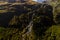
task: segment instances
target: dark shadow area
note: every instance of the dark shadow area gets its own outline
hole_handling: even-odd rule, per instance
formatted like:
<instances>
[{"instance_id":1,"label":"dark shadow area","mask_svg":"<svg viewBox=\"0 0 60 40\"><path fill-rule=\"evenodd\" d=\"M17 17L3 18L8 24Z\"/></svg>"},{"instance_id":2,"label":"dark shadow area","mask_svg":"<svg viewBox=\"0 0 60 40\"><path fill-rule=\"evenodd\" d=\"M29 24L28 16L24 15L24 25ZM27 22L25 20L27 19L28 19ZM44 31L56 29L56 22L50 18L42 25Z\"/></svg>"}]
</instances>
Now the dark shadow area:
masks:
<instances>
[{"instance_id":1,"label":"dark shadow area","mask_svg":"<svg viewBox=\"0 0 60 40\"><path fill-rule=\"evenodd\" d=\"M8 9L12 11L14 10L14 12L11 12L10 11L6 13L0 13L0 26L8 28L10 27L10 28L19 28L22 29L21 27L25 26L26 27L29 23L31 21L32 18L32 13L28 13L28 12L31 12L28 9L25 5L13 5L9 7L14 7L12 9ZM16 24L11 25L13 23L14 20L16 22ZM12 23L11 24L9 24L11 20L13 19ZM21 15L24 15L21 18L19 18ZM15 16L15 19L14 19L14 16ZM26 7L26 9L24 7ZM29 5L26 5L29 6ZM30 5L31 6L31 5ZM30 7L31 8L31 7ZM32 9L31 10L32 10ZM22 21L21 21L22 20Z\"/></svg>"},{"instance_id":2,"label":"dark shadow area","mask_svg":"<svg viewBox=\"0 0 60 40\"><path fill-rule=\"evenodd\" d=\"M11 20L14 15L14 13L13 13L7 12L9 13L4 13L0 14L0 26L8 26L9 21Z\"/></svg>"},{"instance_id":3,"label":"dark shadow area","mask_svg":"<svg viewBox=\"0 0 60 40\"><path fill-rule=\"evenodd\" d=\"M35 16L36 16L38 17L34 17L32 18L36 20L34 21L33 22L33 28L32 28L34 31L36 35L37 37L38 35L37 39L39 36L41 37L46 34L43 33L53 25L53 7L49 5L45 4L43 6L42 4L42 8L41 6L39 10L41 12L36 12ZM38 14L37 15L37 13L38 13Z\"/></svg>"},{"instance_id":4,"label":"dark shadow area","mask_svg":"<svg viewBox=\"0 0 60 40\"><path fill-rule=\"evenodd\" d=\"M50 27L52 26L53 23L53 12L52 11L53 11L53 9L52 6L48 5L49 4L27 5L25 4L25 5L12 5L11 7L13 7L15 12L7 12L7 13L2 13L2 14L0 14L0 26L3 26L3 27L20 28L21 29L25 28L26 26L28 26L29 23L32 20L33 21L33 29L35 31L36 30L37 33L37 29L38 31L41 31L39 32L40 33L40 35ZM15 21L17 23L12 25L9 25L9 22L13 19L14 16L16 16L16 19L13 20L17 20ZM36 19L36 17L33 16L36 16L39 17L39 22L35 23L32 19L32 18L34 19L35 18ZM25 14L21 18L20 17L22 14ZM30 8L31 10L29 10ZM40 28L39 30L38 28ZM32 12L30 13L30 12ZM12 22L13 23L13 21ZM34 12L33 11L34 11ZM34 14L34 15L33 15ZM42 32L41 32L42 31ZM38 33L37 34L38 34Z\"/></svg>"}]
</instances>

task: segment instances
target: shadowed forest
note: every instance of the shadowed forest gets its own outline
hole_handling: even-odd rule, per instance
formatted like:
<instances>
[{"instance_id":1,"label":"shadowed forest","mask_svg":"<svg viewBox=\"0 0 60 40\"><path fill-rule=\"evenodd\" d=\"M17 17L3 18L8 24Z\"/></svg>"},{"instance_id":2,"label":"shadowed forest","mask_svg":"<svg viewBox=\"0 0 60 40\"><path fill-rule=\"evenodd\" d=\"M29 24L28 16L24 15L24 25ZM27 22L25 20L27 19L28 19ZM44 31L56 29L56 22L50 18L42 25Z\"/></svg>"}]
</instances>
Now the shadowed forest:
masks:
<instances>
[{"instance_id":1,"label":"shadowed forest","mask_svg":"<svg viewBox=\"0 0 60 40\"><path fill-rule=\"evenodd\" d=\"M9 7L7 11L8 12L0 13L0 40L60 40L60 24L59 26L60 22L60 11L59 7L60 9L60 4L58 4L55 8L54 10L54 7L52 5L46 4L42 4L38 3L33 5L29 4L23 4L21 5L22 4L18 5L7 6Z\"/></svg>"}]
</instances>

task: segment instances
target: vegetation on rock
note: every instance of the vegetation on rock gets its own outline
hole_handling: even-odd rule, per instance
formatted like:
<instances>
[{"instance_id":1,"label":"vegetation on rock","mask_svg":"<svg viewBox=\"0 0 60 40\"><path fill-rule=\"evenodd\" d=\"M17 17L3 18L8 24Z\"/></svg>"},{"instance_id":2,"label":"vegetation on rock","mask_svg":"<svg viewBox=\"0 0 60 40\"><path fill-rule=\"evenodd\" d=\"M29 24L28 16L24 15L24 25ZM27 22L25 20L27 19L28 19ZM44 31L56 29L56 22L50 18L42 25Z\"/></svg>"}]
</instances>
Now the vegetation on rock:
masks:
<instances>
[{"instance_id":1,"label":"vegetation on rock","mask_svg":"<svg viewBox=\"0 0 60 40\"><path fill-rule=\"evenodd\" d=\"M59 17L60 15L58 14L57 16L56 14L53 13L56 13L60 11L55 12L55 10L58 10L59 8L56 9L55 10L53 8L51 5L48 5L48 4L40 4L39 3L34 5L24 4L23 5L13 5L11 7L13 7L13 10L14 12L11 12L11 9L8 10L9 12L0 14L0 26L2 26L0 27L0 40L60 40L59 38L60 36L59 36L60 34L59 35L60 25L57 24L60 22ZM56 19L52 18L55 17L55 15L56 15ZM54 26L53 23L55 23ZM54 12L53 11L54 10ZM58 20L56 21L56 20ZM54 14L54 15L53 14ZM59 15L59 16L58 15ZM58 18L57 17L58 17ZM58 22L58 23L57 23ZM56 24L56 25L55 25Z\"/></svg>"}]
</instances>

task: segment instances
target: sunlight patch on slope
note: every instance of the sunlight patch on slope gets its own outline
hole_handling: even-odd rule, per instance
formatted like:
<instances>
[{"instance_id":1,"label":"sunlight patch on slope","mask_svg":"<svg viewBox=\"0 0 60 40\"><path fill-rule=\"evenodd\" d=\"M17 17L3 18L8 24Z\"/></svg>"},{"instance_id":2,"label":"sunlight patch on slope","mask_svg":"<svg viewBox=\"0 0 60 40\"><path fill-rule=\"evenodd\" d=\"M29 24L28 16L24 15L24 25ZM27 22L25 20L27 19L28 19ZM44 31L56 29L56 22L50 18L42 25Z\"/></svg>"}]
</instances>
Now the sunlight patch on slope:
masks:
<instances>
[{"instance_id":1,"label":"sunlight patch on slope","mask_svg":"<svg viewBox=\"0 0 60 40\"><path fill-rule=\"evenodd\" d=\"M36 1L38 0L34 0L32 1Z\"/></svg>"}]
</instances>

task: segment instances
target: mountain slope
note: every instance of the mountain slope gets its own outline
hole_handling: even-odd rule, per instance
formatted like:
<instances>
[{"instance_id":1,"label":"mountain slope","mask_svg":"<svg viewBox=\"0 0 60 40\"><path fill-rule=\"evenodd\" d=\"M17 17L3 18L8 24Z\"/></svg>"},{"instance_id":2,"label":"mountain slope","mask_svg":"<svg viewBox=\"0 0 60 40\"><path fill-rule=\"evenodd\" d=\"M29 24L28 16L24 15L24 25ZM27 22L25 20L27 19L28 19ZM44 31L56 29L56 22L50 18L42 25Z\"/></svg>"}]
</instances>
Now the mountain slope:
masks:
<instances>
[{"instance_id":1,"label":"mountain slope","mask_svg":"<svg viewBox=\"0 0 60 40\"><path fill-rule=\"evenodd\" d=\"M10 6L14 8L11 8L15 11L13 12L12 13L10 8L8 11L10 12L0 14L0 24L1 28L0 35L0 40L39 40L37 39L42 40L44 40L42 38L44 35L46 30L51 27L53 23L52 24L53 19L52 6L51 6L47 4L41 4L40 3L32 5L30 4L16 5L14 5ZM47 24L48 24L48 25L47 26Z\"/></svg>"}]
</instances>

